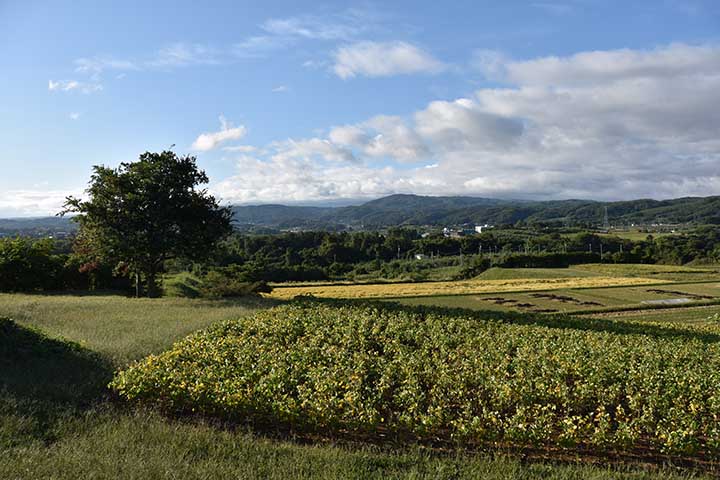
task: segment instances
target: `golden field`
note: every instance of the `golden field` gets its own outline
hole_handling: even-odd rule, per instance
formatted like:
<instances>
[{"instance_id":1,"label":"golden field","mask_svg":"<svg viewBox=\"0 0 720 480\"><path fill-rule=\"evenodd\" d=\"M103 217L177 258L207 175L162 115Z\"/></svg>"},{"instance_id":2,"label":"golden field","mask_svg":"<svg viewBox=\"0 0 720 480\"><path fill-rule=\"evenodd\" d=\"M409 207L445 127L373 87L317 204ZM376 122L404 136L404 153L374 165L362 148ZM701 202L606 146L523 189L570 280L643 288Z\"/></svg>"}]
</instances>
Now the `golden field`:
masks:
<instances>
[{"instance_id":1,"label":"golden field","mask_svg":"<svg viewBox=\"0 0 720 480\"><path fill-rule=\"evenodd\" d=\"M289 299L299 295L310 295L323 298L384 298L491 293L550 290L573 288L588 288L660 284L671 283L665 280L639 277L630 278L597 276L593 277L538 279L478 280L410 283L375 284L363 284L311 285L276 287L268 297L279 299Z\"/></svg>"}]
</instances>

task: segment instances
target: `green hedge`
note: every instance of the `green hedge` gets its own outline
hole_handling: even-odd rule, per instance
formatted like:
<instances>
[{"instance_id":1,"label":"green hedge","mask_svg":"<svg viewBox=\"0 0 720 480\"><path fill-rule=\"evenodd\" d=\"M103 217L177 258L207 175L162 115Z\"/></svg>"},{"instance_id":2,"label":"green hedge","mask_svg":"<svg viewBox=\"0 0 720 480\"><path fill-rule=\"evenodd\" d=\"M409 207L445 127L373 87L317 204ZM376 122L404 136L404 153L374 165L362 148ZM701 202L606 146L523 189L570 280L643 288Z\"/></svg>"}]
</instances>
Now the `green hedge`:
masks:
<instances>
[{"instance_id":1,"label":"green hedge","mask_svg":"<svg viewBox=\"0 0 720 480\"><path fill-rule=\"evenodd\" d=\"M715 332L588 319L535 317L524 315L383 306L371 303L338 304L330 302L300 301L197 332L160 355L151 356L118 374L111 385L125 399L156 404L171 412L195 412L232 420L280 423L300 429L343 430L371 433L381 430L415 438L438 438L465 443L509 442L520 445L583 445L595 448L634 448L670 453L719 455L720 447L720 337Z\"/></svg>"}]
</instances>

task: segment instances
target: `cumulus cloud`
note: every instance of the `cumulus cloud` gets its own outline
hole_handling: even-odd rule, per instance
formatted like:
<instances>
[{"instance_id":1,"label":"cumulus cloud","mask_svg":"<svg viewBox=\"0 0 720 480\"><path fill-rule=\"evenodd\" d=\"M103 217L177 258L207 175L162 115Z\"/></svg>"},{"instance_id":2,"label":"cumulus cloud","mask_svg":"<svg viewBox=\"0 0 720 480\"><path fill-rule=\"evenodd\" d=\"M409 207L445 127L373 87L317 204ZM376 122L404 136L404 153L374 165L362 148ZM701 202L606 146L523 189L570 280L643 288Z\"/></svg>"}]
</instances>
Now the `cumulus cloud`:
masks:
<instances>
[{"instance_id":1,"label":"cumulus cloud","mask_svg":"<svg viewBox=\"0 0 720 480\"><path fill-rule=\"evenodd\" d=\"M334 61L333 70L335 74L341 78L346 79L357 76L378 77L418 73L438 73L444 69L445 65L427 52L416 46L405 42L383 42L363 41L338 48L334 53Z\"/></svg>"},{"instance_id":2,"label":"cumulus cloud","mask_svg":"<svg viewBox=\"0 0 720 480\"><path fill-rule=\"evenodd\" d=\"M193 143L191 149L199 151L208 151L212 150L224 142L232 140L238 140L247 134L245 126L234 127L221 115L219 118L221 124L221 128L218 132L201 133Z\"/></svg>"},{"instance_id":3,"label":"cumulus cloud","mask_svg":"<svg viewBox=\"0 0 720 480\"><path fill-rule=\"evenodd\" d=\"M348 125L332 128L328 135L329 140L337 144L346 146L359 150L365 157L388 158L398 161L415 161L428 153L426 145L414 129L408 126L406 122L400 117L396 116L379 115L357 125Z\"/></svg>"},{"instance_id":4,"label":"cumulus cloud","mask_svg":"<svg viewBox=\"0 0 720 480\"><path fill-rule=\"evenodd\" d=\"M311 200L321 200L373 198L392 192L432 193L432 186L421 180L413 180L400 175L396 168L389 166L377 168L371 168L363 165L342 163L328 164L310 161L302 158L276 156L266 159L244 156L237 159L239 174L213 185L213 192L224 201L235 203L279 202L283 203L300 202Z\"/></svg>"},{"instance_id":5,"label":"cumulus cloud","mask_svg":"<svg viewBox=\"0 0 720 480\"><path fill-rule=\"evenodd\" d=\"M418 133L435 144L439 148L446 150L456 150L470 147L477 148L507 146L521 137L524 129L522 121L516 118L496 114L485 111L474 101L463 98L451 102L445 101L435 101L429 104L427 108L415 114L416 126Z\"/></svg>"},{"instance_id":6,"label":"cumulus cloud","mask_svg":"<svg viewBox=\"0 0 720 480\"><path fill-rule=\"evenodd\" d=\"M282 161L292 159L300 159L306 161L317 159L333 162L354 162L356 159L351 151L328 140L317 138L297 140L290 140L283 142L277 142L271 146L277 151L272 157L276 160Z\"/></svg>"},{"instance_id":7,"label":"cumulus cloud","mask_svg":"<svg viewBox=\"0 0 720 480\"><path fill-rule=\"evenodd\" d=\"M692 195L708 195L720 193L720 141L717 128L720 119L720 47L713 45L673 45L649 50L621 50L582 52L570 56L516 60L484 51L484 65L489 65L501 87L480 89L472 95L451 101L435 101L403 117L379 115L361 123L332 127L325 138L315 138L308 144L289 141L276 145L273 153L242 160L241 176L222 183L223 196L234 201L301 201L336 198L365 198L399 192L477 195L533 199L568 198L624 199L641 197L664 198Z\"/></svg>"}]
</instances>

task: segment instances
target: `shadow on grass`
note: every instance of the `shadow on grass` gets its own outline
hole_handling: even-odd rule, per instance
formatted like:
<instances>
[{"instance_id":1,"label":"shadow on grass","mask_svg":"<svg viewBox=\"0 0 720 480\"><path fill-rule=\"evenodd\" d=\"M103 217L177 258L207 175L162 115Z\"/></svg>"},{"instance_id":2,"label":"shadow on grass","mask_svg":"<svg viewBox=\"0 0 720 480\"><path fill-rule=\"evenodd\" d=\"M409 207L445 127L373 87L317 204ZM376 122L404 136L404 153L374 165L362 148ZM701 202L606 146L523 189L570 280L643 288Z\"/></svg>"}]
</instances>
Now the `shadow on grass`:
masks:
<instances>
[{"instance_id":1,"label":"shadow on grass","mask_svg":"<svg viewBox=\"0 0 720 480\"><path fill-rule=\"evenodd\" d=\"M96 354L74 343L51 339L39 332L19 325L10 320L0 318L0 447L20 444L33 440L48 442L53 440L59 424L71 417L76 416L99 402L105 395L113 370L109 363Z\"/></svg>"}]
</instances>

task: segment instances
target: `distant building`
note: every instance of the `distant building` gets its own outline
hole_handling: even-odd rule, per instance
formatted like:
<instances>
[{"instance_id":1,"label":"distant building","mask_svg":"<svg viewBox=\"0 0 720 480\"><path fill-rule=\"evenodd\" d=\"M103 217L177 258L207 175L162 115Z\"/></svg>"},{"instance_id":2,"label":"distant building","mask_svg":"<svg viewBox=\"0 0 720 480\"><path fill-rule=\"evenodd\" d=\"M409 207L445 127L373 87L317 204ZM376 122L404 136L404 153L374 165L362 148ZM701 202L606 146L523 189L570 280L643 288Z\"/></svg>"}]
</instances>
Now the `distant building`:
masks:
<instances>
[{"instance_id":1,"label":"distant building","mask_svg":"<svg viewBox=\"0 0 720 480\"><path fill-rule=\"evenodd\" d=\"M427 255L423 254L415 254L414 257L417 260L424 260L428 258Z\"/></svg>"},{"instance_id":2,"label":"distant building","mask_svg":"<svg viewBox=\"0 0 720 480\"><path fill-rule=\"evenodd\" d=\"M481 234L485 228L485 230L493 227L493 225L485 224L483 225L476 225L474 229L476 233L477 233Z\"/></svg>"}]
</instances>

